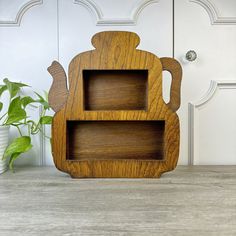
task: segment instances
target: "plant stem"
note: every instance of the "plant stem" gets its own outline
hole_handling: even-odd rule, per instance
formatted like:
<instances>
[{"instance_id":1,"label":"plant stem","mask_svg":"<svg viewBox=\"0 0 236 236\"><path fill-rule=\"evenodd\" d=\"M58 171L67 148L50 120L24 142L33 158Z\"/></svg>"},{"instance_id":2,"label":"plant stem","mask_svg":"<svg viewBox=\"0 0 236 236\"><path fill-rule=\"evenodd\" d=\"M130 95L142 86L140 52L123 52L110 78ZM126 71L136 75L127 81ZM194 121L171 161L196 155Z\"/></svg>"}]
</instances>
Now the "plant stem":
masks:
<instances>
[{"instance_id":1,"label":"plant stem","mask_svg":"<svg viewBox=\"0 0 236 236\"><path fill-rule=\"evenodd\" d=\"M47 136L43 130L44 129L39 128L39 131L42 132L43 136L49 139L51 139L51 137Z\"/></svg>"},{"instance_id":2,"label":"plant stem","mask_svg":"<svg viewBox=\"0 0 236 236\"><path fill-rule=\"evenodd\" d=\"M20 136L23 136L21 131L19 127L17 126L19 125L15 125L11 124L14 126L18 129Z\"/></svg>"},{"instance_id":3,"label":"plant stem","mask_svg":"<svg viewBox=\"0 0 236 236\"><path fill-rule=\"evenodd\" d=\"M7 112L1 116L0 119L0 120L4 119L2 118L7 115Z\"/></svg>"},{"instance_id":4,"label":"plant stem","mask_svg":"<svg viewBox=\"0 0 236 236\"><path fill-rule=\"evenodd\" d=\"M28 136L30 136L30 124L28 124Z\"/></svg>"},{"instance_id":5,"label":"plant stem","mask_svg":"<svg viewBox=\"0 0 236 236\"><path fill-rule=\"evenodd\" d=\"M40 123L41 117L43 117L45 115L46 111L44 108L42 112L40 115L39 120L35 128L32 132L32 134L36 134L41 130L40 127Z\"/></svg>"},{"instance_id":6,"label":"plant stem","mask_svg":"<svg viewBox=\"0 0 236 236\"><path fill-rule=\"evenodd\" d=\"M5 124L7 122L8 118L8 116L6 116L6 117L2 123Z\"/></svg>"}]
</instances>

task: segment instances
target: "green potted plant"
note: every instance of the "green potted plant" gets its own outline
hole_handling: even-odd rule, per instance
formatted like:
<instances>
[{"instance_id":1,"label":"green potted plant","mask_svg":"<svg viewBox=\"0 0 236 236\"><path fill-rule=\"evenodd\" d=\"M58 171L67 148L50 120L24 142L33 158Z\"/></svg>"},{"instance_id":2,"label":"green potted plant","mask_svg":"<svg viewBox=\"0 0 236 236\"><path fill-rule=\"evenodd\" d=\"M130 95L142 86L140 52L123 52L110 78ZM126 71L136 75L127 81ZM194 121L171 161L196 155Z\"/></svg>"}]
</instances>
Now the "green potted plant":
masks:
<instances>
[{"instance_id":1,"label":"green potted plant","mask_svg":"<svg viewBox=\"0 0 236 236\"><path fill-rule=\"evenodd\" d=\"M21 154L29 151L32 147L31 136L43 131L42 130L42 125L51 124L52 116L47 116L46 111L50 109L47 99L47 96L44 97L39 94L34 92L35 99L33 96L26 96L20 93L23 87L29 87L28 85L21 83L9 81L8 79L4 79L2 84L0 86L0 98L2 97L3 93L8 92L9 96L9 100L8 104L4 103L0 100L0 163L0 173L4 172L7 168L7 159L9 159L9 168L13 170L14 161L19 158ZM33 105L37 107L42 106L42 111L37 121L31 118L28 113L28 105ZM18 132L18 137L15 137L8 146L9 134L9 126L16 128Z\"/></svg>"}]
</instances>

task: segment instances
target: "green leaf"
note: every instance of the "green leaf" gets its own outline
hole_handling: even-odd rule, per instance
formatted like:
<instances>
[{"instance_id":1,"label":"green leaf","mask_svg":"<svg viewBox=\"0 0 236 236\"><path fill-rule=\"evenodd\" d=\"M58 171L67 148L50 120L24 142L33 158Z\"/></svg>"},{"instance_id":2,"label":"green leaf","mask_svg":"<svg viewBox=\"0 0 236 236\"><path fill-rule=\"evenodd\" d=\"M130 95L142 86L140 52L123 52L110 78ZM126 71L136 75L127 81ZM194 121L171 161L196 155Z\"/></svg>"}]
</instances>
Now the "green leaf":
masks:
<instances>
[{"instance_id":1,"label":"green leaf","mask_svg":"<svg viewBox=\"0 0 236 236\"><path fill-rule=\"evenodd\" d=\"M10 94L10 99L14 98L17 94L19 91L21 87L28 86L28 85L22 83L12 82L10 81L6 78L3 80L6 85L8 90Z\"/></svg>"},{"instance_id":2,"label":"green leaf","mask_svg":"<svg viewBox=\"0 0 236 236\"><path fill-rule=\"evenodd\" d=\"M0 104L0 113L3 107L3 103L1 101Z\"/></svg>"},{"instance_id":3,"label":"green leaf","mask_svg":"<svg viewBox=\"0 0 236 236\"><path fill-rule=\"evenodd\" d=\"M6 85L2 85L0 88L0 98L1 96L3 93L3 92L7 90L7 86Z\"/></svg>"},{"instance_id":4,"label":"green leaf","mask_svg":"<svg viewBox=\"0 0 236 236\"><path fill-rule=\"evenodd\" d=\"M29 104L36 102L34 99L29 96L25 96L27 97L23 97L21 100L21 104L22 104L24 108Z\"/></svg>"},{"instance_id":5,"label":"green leaf","mask_svg":"<svg viewBox=\"0 0 236 236\"><path fill-rule=\"evenodd\" d=\"M8 111L8 118L6 122L7 125L14 124L12 123L18 122L26 118L26 113L24 109L22 109L21 105L21 101L20 97L15 97L11 102Z\"/></svg>"},{"instance_id":6,"label":"green leaf","mask_svg":"<svg viewBox=\"0 0 236 236\"><path fill-rule=\"evenodd\" d=\"M40 118L40 124L51 124L52 122L52 116L44 116Z\"/></svg>"},{"instance_id":7,"label":"green leaf","mask_svg":"<svg viewBox=\"0 0 236 236\"><path fill-rule=\"evenodd\" d=\"M10 115L14 113L15 111L19 109L19 110L22 109L21 106L21 99L19 95L18 97L14 98L10 104L8 110L8 114Z\"/></svg>"},{"instance_id":8,"label":"green leaf","mask_svg":"<svg viewBox=\"0 0 236 236\"><path fill-rule=\"evenodd\" d=\"M8 157L8 156L12 156L14 154L19 153L21 154L28 151L32 148L31 139L29 136L20 136L22 137L15 138L12 142L6 149L3 156L4 159Z\"/></svg>"},{"instance_id":9,"label":"green leaf","mask_svg":"<svg viewBox=\"0 0 236 236\"><path fill-rule=\"evenodd\" d=\"M7 79L4 79L4 82L7 86L7 88L10 94L10 99L11 99L16 96L20 89L20 87L18 86L16 86L11 82Z\"/></svg>"},{"instance_id":10,"label":"green leaf","mask_svg":"<svg viewBox=\"0 0 236 236\"><path fill-rule=\"evenodd\" d=\"M14 170L13 164L14 166L14 161L22 154L20 153L14 153L16 154L12 154L11 158L10 156L9 166L10 170L14 171L12 170Z\"/></svg>"},{"instance_id":11,"label":"green leaf","mask_svg":"<svg viewBox=\"0 0 236 236\"><path fill-rule=\"evenodd\" d=\"M14 162L21 154L26 152L30 150L32 147L31 140L29 136L23 136L18 138L17 138L12 141L12 142L6 149L3 156L3 159L5 159L8 157L10 157L9 166L11 170L13 170L13 166Z\"/></svg>"},{"instance_id":12,"label":"green leaf","mask_svg":"<svg viewBox=\"0 0 236 236\"><path fill-rule=\"evenodd\" d=\"M36 92L35 93L38 97L39 99L36 101L39 102L42 106L43 104L44 109L46 110L50 109L50 107L47 101L47 100L44 99L41 95Z\"/></svg>"},{"instance_id":13,"label":"green leaf","mask_svg":"<svg viewBox=\"0 0 236 236\"><path fill-rule=\"evenodd\" d=\"M6 78L3 80L6 85L9 84L7 83L14 84L15 86L22 87L30 87L28 85L23 83L17 82L12 82L10 81Z\"/></svg>"},{"instance_id":14,"label":"green leaf","mask_svg":"<svg viewBox=\"0 0 236 236\"><path fill-rule=\"evenodd\" d=\"M23 83L17 82L11 82L17 86L22 87L31 87L28 85Z\"/></svg>"}]
</instances>

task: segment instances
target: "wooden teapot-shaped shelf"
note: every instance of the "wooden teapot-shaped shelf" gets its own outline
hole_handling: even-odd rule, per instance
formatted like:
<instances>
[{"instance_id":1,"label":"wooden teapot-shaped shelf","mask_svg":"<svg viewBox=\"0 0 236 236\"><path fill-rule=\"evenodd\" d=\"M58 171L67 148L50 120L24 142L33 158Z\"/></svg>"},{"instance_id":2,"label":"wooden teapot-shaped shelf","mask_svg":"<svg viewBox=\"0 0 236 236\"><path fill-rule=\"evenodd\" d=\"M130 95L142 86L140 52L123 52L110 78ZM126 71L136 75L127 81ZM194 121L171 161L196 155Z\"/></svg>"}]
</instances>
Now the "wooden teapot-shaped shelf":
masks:
<instances>
[{"instance_id":1,"label":"wooden teapot-shaped shelf","mask_svg":"<svg viewBox=\"0 0 236 236\"><path fill-rule=\"evenodd\" d=\"M75 56L69 64L69 91L67 87L67 76L61 65L55 60L48 69L53 78L53 83L49 93L49 103L56 113L53 119L52 130L52 151L55 165L60 170L68 173L73 177L79 178L88 177L159 177L164 172L172 170L176 167L179 153L179 121L176 111L180 105L180 88L182 73L181 66L174 58L159 58L152 53L136 49L140 41L138 35L131 32L109 31L95 34L92 39L92 43L95 49ZM168 70L172 76L172 82L170 94L170 101L167 105L162 98L162 70Z\"/></svg>"}]
</instances>

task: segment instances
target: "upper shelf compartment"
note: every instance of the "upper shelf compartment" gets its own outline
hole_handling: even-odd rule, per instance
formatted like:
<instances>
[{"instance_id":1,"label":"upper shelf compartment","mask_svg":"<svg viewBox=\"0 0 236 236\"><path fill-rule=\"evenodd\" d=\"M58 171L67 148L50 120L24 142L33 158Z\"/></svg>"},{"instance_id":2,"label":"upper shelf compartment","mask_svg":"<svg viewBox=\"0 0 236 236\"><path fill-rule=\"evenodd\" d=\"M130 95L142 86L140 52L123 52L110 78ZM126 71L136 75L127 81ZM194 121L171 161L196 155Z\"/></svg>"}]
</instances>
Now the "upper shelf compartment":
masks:
<instances>
[{"instance_id":1,"label":"upper shelf compartment","mask_svg":"<svg viewBox=\"0 0 236 236\"><path fill-rule=\"evenodd\" d=\"M83 70L84 102L84 109L87 110L147 110L147 98L148 76L148 70Z\"/></svg>"}]
</instances>

